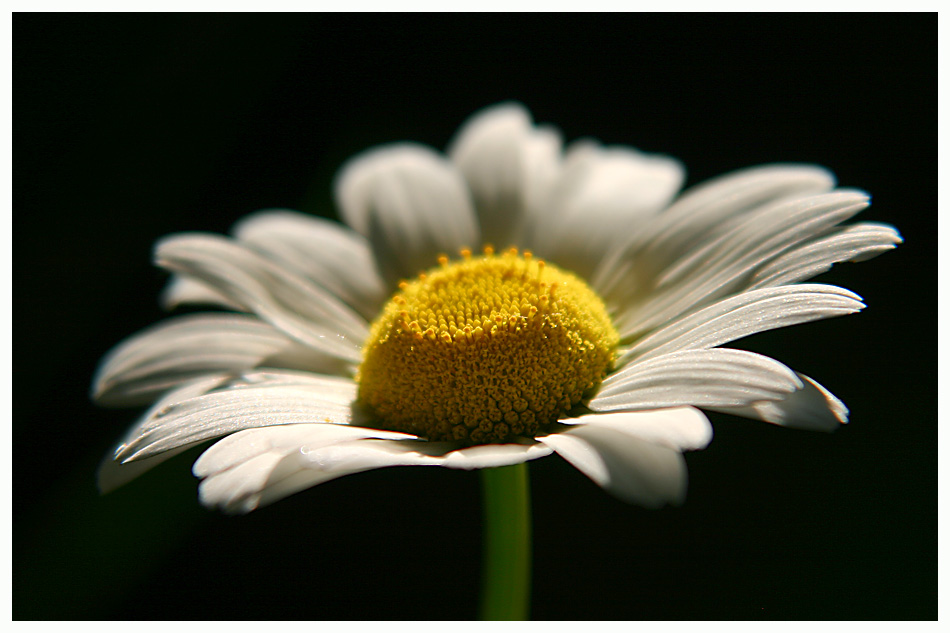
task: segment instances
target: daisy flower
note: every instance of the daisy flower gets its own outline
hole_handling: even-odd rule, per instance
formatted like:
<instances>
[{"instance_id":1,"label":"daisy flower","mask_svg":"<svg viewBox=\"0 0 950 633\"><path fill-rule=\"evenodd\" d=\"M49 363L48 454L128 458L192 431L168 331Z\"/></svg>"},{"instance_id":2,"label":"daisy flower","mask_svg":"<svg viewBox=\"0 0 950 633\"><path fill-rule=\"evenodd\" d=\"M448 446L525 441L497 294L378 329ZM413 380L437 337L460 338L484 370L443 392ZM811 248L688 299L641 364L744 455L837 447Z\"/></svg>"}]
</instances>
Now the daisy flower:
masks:
<instances>
[{"instance_id":1,"label":"daisy flower","mask_svg":"<svg viewBox=\"0 0 950 633\"><path fill-rule=\"evenodd\" d=\"M460 469L492 469L558 454L613 495L650 508L683 501L688 477L682 452L705 448L713 434L703 408L790 427L830 431L847 421L847 408L821 384L771 358L720 346L758 332L856 312L864 307L858 295L836 286L803 282L839 262L866 260L901 243L896 229L877 223L842 224L870 204L866 192L838 187L828 170L808 165L772 165L743 170L678 193L685 177L679 161L585 140L564 147L557 130L535 124L521 105L503 104L476 113L461 128L444 155L422 144L395 144L369 150L346 163L335 180L335 196L343 224L284 210L261 211L238 222L230 237L198 233L175 234L157 242L155 263L175 274L164 294L165 305L204 304L220 310L173 317L118 344L102 362L94 381L94 397L104 405L152 405L103 464L98 475L102 491L111 490L180 451L213 440L194 464L202 504L236 514L250 511L339 476L390 466L438 466Z\"/></svg>"}]
</instances>

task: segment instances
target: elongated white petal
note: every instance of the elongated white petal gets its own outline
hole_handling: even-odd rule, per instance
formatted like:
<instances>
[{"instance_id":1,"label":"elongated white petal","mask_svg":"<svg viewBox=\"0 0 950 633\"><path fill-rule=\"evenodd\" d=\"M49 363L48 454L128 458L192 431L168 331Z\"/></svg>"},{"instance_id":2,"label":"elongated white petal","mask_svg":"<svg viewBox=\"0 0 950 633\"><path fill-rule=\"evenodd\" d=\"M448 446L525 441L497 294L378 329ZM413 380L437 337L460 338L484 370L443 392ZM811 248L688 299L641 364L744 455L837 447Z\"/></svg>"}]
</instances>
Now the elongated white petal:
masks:
<instances>
[{"instance_id":1,"label":"elongated white petal","mask_svg":"<svg viewBox=\"0 0 950 633\"><path fill-rule=\"evenodd\" d=\"M744 407L712 408L721 412L764 421L793 428L830 432L848 422L848 409L843 403L824 387L809 377L798 374L804 385L803 389L790 394L781 400L757 402Z\"/></svg>"},{"instance_id":2,"label":"elongated white petal","mask_svg":"<svg viewBox=\"0 0 950 633\"><path fill-rule=\"evenodd\" d=\"M855 215L869 205L869 196L863 191L838 190L813 196L791 198L761 207L742 216L734 217L721 224L716 235L710 235L687 254L681 257L671 266L666 269L659 281L660 285L671 284L698 269L705 269L712 262L732 262L751 255L758 259L772 252L778 252L787 247L818 235Z\"/></svg>"},{"instance_id":3,"label":"elongated white petal","mask_svg":"<svg viewBox=\"0 0 950 633\"><path fill-rule=\"evenodd\" d=\"M132 461L199 441L211 439L246 429L266 426L307 423L349 424L360 417L352 409L351 405L356 396L356 386L353 380L292 372L258 372L245 375L243 382L230 382L228 388L170 404L150 418L149 423L137 428L136 436L128 440L116 456L123 461Z\"/></svg>"},{"instance_id":4,"label":"elongated white petal","mask_svg":"<svg viewBox=\"0 0 950 633\"><path fill-rule=\"evenodd\" d=\"M706 416L700 411L692 407L675 408L644 411L627 411L623 412L590 414L572 418L564 418L558 421L565 425L589 425L602 427L628 434L643 440L668 446L679 451L692 450L700 450L706 447L713 438L713 429Z\"/></svg>"},{"instance_id":5,"label":"elongated white petal","mask_svg":"<svg viewBox=\"0 0 950 633\"><path fill-rule=\"evenodd\" d=\"M434 265L440 253L455 255L462 247L474 247L480 242L474 209L463 177L453 165L432 150L420 145L398 144L366 152L349 161L337 177L335 192L344 220L357 231L369 238L376 256L380 274L393 287L399 279L412 277Z\"/></svg>"},{"instance_id":6,"label":"elongated white petal","mask_svg":"<svg viewBox=\"0 0 950 633\"><path fill-rule=\"evenodd\" d=\"M146 459L123 464L116 457L125 447L126 442L131 441L145 429L154 424L154 419L169 406L181 401L201 395L224 384L230 377L226 374L219 374L205 376L185 384L173 390L158 400L125 435L123 439L101 462L97 474L98 488L104 494L115 489L186 449L191 445L186 445Z\"/></svg>"},{"instance_id":7,"label":"elongated white petal","mask_svg":"<svg viewBox=\"0 0 950 633\"><path fill-rule=\"evenodd\" d=\"M680 163L668 157L644 154L629 148L606 148L588 145L573 151L547 202L547 212L536 217L534 226L527 233L529 244L537 253L584 277L589 277L611 246L645 228L648 220L668 204L683 183L684 171Z\"/></svg>"},{"instance_id":8,"label":"elongated white petal","mask_svg":"<svg viewBox=\"0 0 950 633\"><path fill-rule=\"evenodd\" d=\"M199 488L202 503L232 512L246 512L304 489L341 476L378 468L403 465L438 466L466 469L511 465L550 454L551 448L538 444L519 444L484 446L453 450L446 445L415 440L414 436L365 428L312 424L277 426L242 431L228 437L209 448L195 464L194 474L205 479Z\"/></svg>"},{"instance_id":9,"label":"elongated white petal","mask_svg":"<svg viewBox=\"0 0 950 633\"><path fill-rule=\"evenodd\" d=\"M834 286L818 284L801 284L748 291L721 301L659 328L637 342L617 360L617 366L621 367L635 358L639 361L680 350L710 348L756 333L806 322L854 313L865 307L858 296L847 290ZM630 332L621 332L622 337Z\"/></svg>"},{"instance_id":10,"label":"elongated white petal","mask_svg":"<svg viewBox=\"0 0 950 633\"><path fill-rule=\"evenodd\" d=\"M299 424L254 428L238 432L223 438L203 453L195 463L192 470L195 476L204 478L236 467L249 460L278 448L285 453L316 450L325 447L367 438L403 440L417 438L408 434L347 425L321 423L323 424Z\"/></svg>"},{"instance_id":11,"label":"elongated white petal","mask_svg":"<svg viewBox=\"0 0 950 633\"><path fill-rule=\"evenodd\" d=\"M824 168L811 165L776 164L743 169L699 184L686 192L658 218L649 235L644 236L654 254L666 253L674 259L692 250L698 242L706 240L711 230L716 230L726 219L738 217L753 210L783 199L807 197L831 191L835 185L834 175Z\"/></svg>"},{"instance_id":12,"label":"elongated white petal","mask_svg":"<svg viewBox=\"0 0 950 633\"><path fill-rule=\"evenodd\" d=\"M804 165L769 165L739 171L702 183L690 189L659 215L643 230L632 234L627 241L612 249L605 257L592 277L592 285L609 302L623 305L638 292L646 291L637 280L641 278L651 279L719 230L723 222L778 200L812 195L831 190L835 183L834 175L821 167Z\"/></svg>"},{"instance_id":13,"label":"elongated white petal","mask_svg":"<svg viewBox=\"0 0 950 633\"><path fill-rule=\"evenodd\" d=\"M151 401L156 394L202 375L227 371L240 371L271 363L281 367L305 368L322 373L334 373L345 371L345 365L337 358L319 353L290 339L270 325L250 316L230 314L192 314L166 320L131 337L114 348L103 360L94 379L93 396L103 404L116 405L142 404Z\"/></svg>"},{"instance_id":14,"label":"elongated white petal","mask_svg":"<svg viewBox=\"0 0 950 633\"><path fill-rule=\"evenodd\" d=\"M721 406L741 406L763 400L776 400L803 387L802 383L792 371L775 360L746 351L725 349L679 351L640 362L631 363L605 380L596 396L588 403L591 409L598 412L643 410L682 406L712 407Z\"/></svg>"},{"instance_id":15,"label":"elongated white petal","mask_svg":"<svg viewBox=\"0 0 950 633\"><path fill-rule=\"evenodd\" d=\"M512 243L514 230L519 226L524 216L531 213L556 177L560 158L561 140L554 130L535 128L527 110L519 104L507 103L488 108L477 113L461 126L459 133L449 146L448 155L464 176L472 192L484 241L502 247Z\"/></svg>"},{"instance_id":16,"label":"elongated white petal","mask_svg":"<svg viewBox=\"0 0 950 633\"><path fill-rule=\"evenodd\" d=\"M617 317L618 327L626 332L638 333L648 331L670 320L705 306L718 299L748 288L754 272L783 252L820 234L852 216L867 206L867 196L862 192L838 191L809 198L789 200L759 209L731 222L724 232L701 246L656 277L654 287L642 301L634 304Z\"/></svg>"},{"instance_id":17,"label":"elongated white petal","mask_svg":"<svg viewBox=\"0 0 950 633\"><path fill-rule=\"evenodd\" d=\"M857 262L867 260L894 248L903 241L896 228L888 225L873 223L860 223L854 225L837 228L827 235L805 243L777 257L754 273L751 284L752 288L782 285L796 282L814 277L829 270L834 264L847 261Z\"/></svg>"},{"instance_id":18,"label":"elongated white petal","mask_svg":"<svg viewBox=\"0 0 950 633\"><path fill-rule=\"evenodd\" d=\"M158 243L155 250L156 262L167 269L188 274L210 284L236 302L244 306L291 337L305 344L348 361L359 362L361 344L368 332L366 321L328 292L244 246L218 236L201 234L181 234L168 237Z\"/></svg>"},{"instance_id":19,"label":"elongated white petal","mask_svg":"<svg viewBox=\"0 0 950 633\"><path fill-rule=\"evenodd\" d=\"M523 443L491 444L460 448L449 442L428 442L415 444L414 450L427 457L429 464L455 469L468 470L508 466L540 458L550 454L551 450L545 446L528 440Z\"/></svg>"},{"instance_id":20,"label":"elongated white petal","mask_svg":"<svg viewBox=\"0 0 950 633\"><path fill-rule=\"evenodd\" d=\"M159 303L167 311L183 305L203 305L220 307L238 311L246 311L245 307L237 303L207 284L191 277L176 274L172 276L165 288L161 292Z\"/></svg>"},{"instance_id":21,"label":"elongated white petal","mask_svg":"<svg viewBox=\"0 0 950 633\"><path fill-rule=\"evenodd\" d=\"M663 444L654 443L616 429L597 425L581 425L564 432L538 437L539 441L550 446L559 454L604 489L624 501L654 508L669 504L680 505L685 499L687 484L687 470L682 455L675 449Z\"/></svg>"},{"instance_id":22,"label":"elongated white petal","mask_svg":"<svg viewBox=\"0 0 950 633\"><path fill-rule=\"evenodd\" d=\"M388 295L385 286L377 271L370 246L364 237L336 222L287 210L268 210L258 212L244 218L234 226L232 232L239 241L265 253L275 261L285 265L305 278L330 291L368 319L374 318Z\"/></svg>"},{"instance_id":23,"label":"elongated white petal","mask_svg":"<svg viewBox=\"0 0 950 633\"><path fill-rule=\"evenodd\" d=\"M410 442L383 442L368 440L326 442L321 425L308 424L291 427L278 426L237 433L209 448L196 463L195 474L204 478L199 487L199 498L204 505L233 513L247 512L309 487L346 475L373 469L398 465L417 465L421 457L409 448L404 449L400 446ZM219 459L218 450L227 454L223 460ZM244 452L241 459L233 459L237 454Z\"/></svg>"}]
</instances>

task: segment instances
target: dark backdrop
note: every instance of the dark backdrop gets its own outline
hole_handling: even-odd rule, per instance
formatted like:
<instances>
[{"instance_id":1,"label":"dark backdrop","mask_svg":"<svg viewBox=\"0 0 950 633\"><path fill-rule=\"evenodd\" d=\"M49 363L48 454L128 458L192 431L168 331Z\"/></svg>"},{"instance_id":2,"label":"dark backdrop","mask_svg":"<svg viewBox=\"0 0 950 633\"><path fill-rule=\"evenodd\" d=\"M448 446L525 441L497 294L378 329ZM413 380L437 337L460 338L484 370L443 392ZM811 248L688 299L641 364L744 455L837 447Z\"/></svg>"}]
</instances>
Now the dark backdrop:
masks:
<instances>
[{"instance_id":1,"label":"dark backdrop","mask_svg":"<svg viewBox=\"0 0 950 633\"><path fill-rule=\"evenodd\" d=\"M937 617L936 352L936 18L929 15L716 16L44 15L14 16L15 286L13 441L13 616L18 619L464 619L476 616L480 547L479 477L474 473L415 468L380 470L336 480L243 518L228 518L199 507L189 469L197 452L176 459L112 495L98 497L93 481L97 461L135 416L135 411L97 409L87 399L90 378L101 355L120 339L163 317L156 300L167 276L150 265L150 246L160 236L180 230L226 231L241 215L265 207L291 207L333 217L329 180L345 157L376 143L410 138L442 148L465 116L485 105L516 98L571 139L584 135L680 157L693 183L735 168L772 161L815 162L834 169L842 185L866 188L875 202L861 218L895 223L907 240L899 250L867 263L840 266L822 278L859 292L870 306L860 315L764 334L742 342L824 382L851 407L851 424L832 435L798 432L724 416L713 417L717 435L708 450L687 455L692 482L684 507L650 512L613 499L556 456L532 463L535 550L534 616L539 619L931 619Z\"/></svg>"}]
</instances>

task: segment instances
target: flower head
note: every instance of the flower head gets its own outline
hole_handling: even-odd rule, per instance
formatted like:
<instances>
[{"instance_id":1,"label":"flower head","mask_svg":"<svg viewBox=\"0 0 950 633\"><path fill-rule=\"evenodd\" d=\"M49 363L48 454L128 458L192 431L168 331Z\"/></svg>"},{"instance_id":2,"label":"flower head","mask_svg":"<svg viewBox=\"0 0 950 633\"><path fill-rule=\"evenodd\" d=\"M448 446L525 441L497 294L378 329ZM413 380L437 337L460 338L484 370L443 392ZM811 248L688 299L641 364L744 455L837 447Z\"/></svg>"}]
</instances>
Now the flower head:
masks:
<instances>
[{"instance_id":1,"label":"flower head","mask_svg":"<svg viewBox=\"0 0 950 633\"><path fill-rule=\"evenodd\" d=\"M864 307L857 295L836 286L800 283L843 261L864 261L901 242L894 227L872 223L842 224L868 205L867 193L837 188L829 171L808 165L774 165L739 171L678 194L684 171L675 159L584 141L564 148L556 130L537 126L519 104L502 104L477 113L464 124L445 156L423 145L399 144L370 150L344 165L334 189L346 225L287 211L262 211L237 223L230 238L204 234L174 234L156 245L155 262L175 274L164 296L167 305L206 304L227 310L174 317L124 341L104 359L95 378L94 397L109 405L153 404L100 469L100 487L108 491L189 446L217 439L194 464L203 504L242 513L339 476L387 466L428 465L470 469L518 464L556 452L619 498L651 507L681 502L687 485L683 451L705 448L713 434L702 408L799 428L829 431L847 421L847 408L819 383L768 357L719 346L758 332L858 311Z\"/></svg>"}]
</instances>

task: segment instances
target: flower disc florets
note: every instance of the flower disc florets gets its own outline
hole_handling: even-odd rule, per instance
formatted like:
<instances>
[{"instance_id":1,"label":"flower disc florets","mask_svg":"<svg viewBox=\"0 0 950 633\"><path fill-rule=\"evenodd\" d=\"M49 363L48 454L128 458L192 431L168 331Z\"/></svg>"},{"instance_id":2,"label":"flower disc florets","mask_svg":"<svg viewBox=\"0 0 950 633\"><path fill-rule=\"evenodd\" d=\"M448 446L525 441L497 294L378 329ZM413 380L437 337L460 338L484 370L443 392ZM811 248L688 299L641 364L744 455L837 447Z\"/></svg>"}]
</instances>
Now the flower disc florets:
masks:
<instances>
[{"instance_id":1,"label":"flower disc florets","mask_svg":"<svg viewBox=\"0 0 950 633\"><path fill-rule=\"evenodd\" d=\"M465 249L462 260L450 263L447 257L439 257L440 265L403 284L371 327L358 376L360 402L372 411L380 427L415 434L434 441L451 440L474 444L509 441L530 436L582 401L604 378L613 361L619 337L601 299L583 280L514 248L499 256L486 246L484 257L474 257Z\"/></svg>"}]
</instances>

